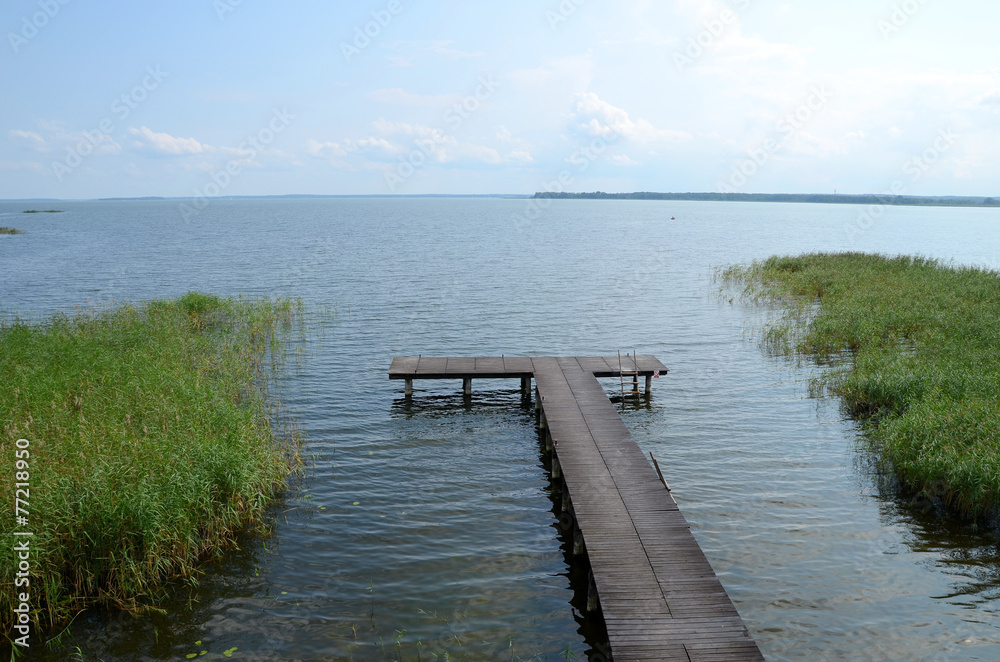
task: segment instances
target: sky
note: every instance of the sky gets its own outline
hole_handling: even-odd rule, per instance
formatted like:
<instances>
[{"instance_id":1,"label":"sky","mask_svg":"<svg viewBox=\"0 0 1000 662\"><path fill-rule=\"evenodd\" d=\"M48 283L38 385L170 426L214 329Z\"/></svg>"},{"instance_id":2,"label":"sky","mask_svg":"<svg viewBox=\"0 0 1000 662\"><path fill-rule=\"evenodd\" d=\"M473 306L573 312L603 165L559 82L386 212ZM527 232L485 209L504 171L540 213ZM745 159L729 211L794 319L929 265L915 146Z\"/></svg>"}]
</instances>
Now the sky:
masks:
<instances>
[{"instance_id":1,"label":"sky","mask_svg":"<svg viewBox=\"0 0 1000 662\"><path fill-rule=\"evenodd\" d=\"M539 191L728 191L754 193L877 193L1000 196L1000 51L995 44L1000 8L997 0L798 0L656 0L354 1L176 0L166 4L116 0L7 0L0 11L0 198L213 197L236 195L530 194Z\"/></svg>"}]
</instances>

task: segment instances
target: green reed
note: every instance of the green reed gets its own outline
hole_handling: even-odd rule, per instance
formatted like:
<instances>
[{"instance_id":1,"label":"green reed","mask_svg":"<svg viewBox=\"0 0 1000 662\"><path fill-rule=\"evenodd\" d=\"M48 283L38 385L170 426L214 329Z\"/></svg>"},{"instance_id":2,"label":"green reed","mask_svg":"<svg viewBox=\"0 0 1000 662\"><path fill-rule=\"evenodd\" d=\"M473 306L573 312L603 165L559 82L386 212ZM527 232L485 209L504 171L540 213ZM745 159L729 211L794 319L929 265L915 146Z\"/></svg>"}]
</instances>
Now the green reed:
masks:
<instances>
[{"instance_id":1,"label":"green reed","mask_svg":"<svg viewBox=\"0 0 1000 662\"><path fill-rule=\"evenodd\" d=\"M743 267L731 267L719 273L722 282L743 287L743 295L752 301L778 303L787 314L765 332L764 343L774 351L811 356L833 366L813 390L826 390L840 397L851 415L863 422L866 442L885 468L895 473L905 493L938 499L962 516L996 522L1000 513L1000 349L1000 274L990 270L952 266L927 258L845 253L774 257Z\"/></svg>"},{"instance_id":2,"label":"green reed","mask_svg":"<svg viewBox=\"0 0 1000 662\"><path fill-rule=\"evenodd\" d=\"M155 605L164 580L193 576L198 560L221 552L248 526L262 525L266 505L301 463L296 432L276 426L277 405L268 395L268 373L281 366L282 348L301 313L301 303L290 300L223 298L193 292L174 300L56 315L43 324L10 321L0 326L0 426L5 470L0 471L0 493L14 501L14 442L23 438L31 442L29 526L16 526L12 513L0 520L4 543L0 548L0 624L10 633L15 559L10 542L16 529L33 531L30 592L35 626L44 630L60 627L83 608L100 604L139 612Z\"/></svg>"}]
</instances>

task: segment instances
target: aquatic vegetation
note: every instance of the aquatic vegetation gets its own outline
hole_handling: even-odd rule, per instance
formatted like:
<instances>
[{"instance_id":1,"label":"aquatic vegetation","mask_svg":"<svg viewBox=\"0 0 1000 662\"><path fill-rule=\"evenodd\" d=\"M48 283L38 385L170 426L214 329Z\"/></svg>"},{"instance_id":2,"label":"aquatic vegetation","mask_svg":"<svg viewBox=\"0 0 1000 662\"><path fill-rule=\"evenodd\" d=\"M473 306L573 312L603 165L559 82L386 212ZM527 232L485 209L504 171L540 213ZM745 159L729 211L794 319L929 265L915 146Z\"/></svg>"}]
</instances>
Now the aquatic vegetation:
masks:
<instances>
[{"instance_id":1,"label":"aquatic vegetation","mask_svg":"<svg viewBox=\"0 0 1000 662\"><path fill-rule=\"evenodd\" d=\"M51 210L37 210L31 209L33 210L26 210L22 213L30 214L41 213L63 213L63 210L49 209Z\"/></svg>"},{"instance_id":2,"label":"aquatic vegetation","mask_svg":"<svg viewBox=\"0 0 1000 662\"><path fill-rule=\"evenodd\" d=\"M5 541L16 531L31 531L30 603L36 628L57 628L82 609L94 605L106 605L139 612L155 606L163 580L193 576L200 558L220 553L248 526L262 526L266 505L301 463L296 432L277 426L279 409L268 393L268 374L282 365L282 350L302 306L291 300L221 298L191 292L179 299L52 316L45 324L29 324L16 320L0 325L0 419L4 452L11 464L18 439L30 445L30 494L27 520L17 525L11 516L0 525ZM11 587L17 565L11 545L4 545L0 554L0 582ZM0 592L0 621L9 633L15 590ZM0 490L14 497L15 472L0 472Z\"/></svg>"},{"instance_id":3,"label":"aquatic vegetation","mask_svg":"<svg viewBox=\"0 0 1000 662\"><path fill-rule=\"evenodd\" d=\"M743 267L731 267L718 274L725 284L743 286L743 296L759 302L779 302L787 314L767 330L764 341L771 350L811 356L832 366L814 390L838 394L848 412L863 423L866 443L888 471L894 472L906 493L938 499L960 515L997 521L1000 511L1000 333L1000 273L977 268L951 266L927 258L846 253L775 257Z\"/></svg>"},{"instance_id":4,"label":"aquatic vegetation","mask_svg":"<svg viewBox=\"0 0 1000 662\"><path fill-rule=\"evenodd\" d=\"M6 234L9 235L19 234L23 234L23 231L14 228L6 227L0 227L0 235Z\"/></svg>"}]
</instances>

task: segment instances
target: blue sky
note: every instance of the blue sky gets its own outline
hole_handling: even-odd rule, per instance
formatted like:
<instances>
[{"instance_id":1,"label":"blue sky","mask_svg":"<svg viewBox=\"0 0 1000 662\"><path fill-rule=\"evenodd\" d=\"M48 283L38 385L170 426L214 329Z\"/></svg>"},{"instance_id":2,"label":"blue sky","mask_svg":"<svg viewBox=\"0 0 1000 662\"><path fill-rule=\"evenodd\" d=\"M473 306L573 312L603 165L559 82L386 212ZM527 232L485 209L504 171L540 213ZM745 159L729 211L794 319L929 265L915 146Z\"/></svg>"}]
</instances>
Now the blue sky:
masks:
<instances>
[{"instance_id":1,"label":"blue sky","mask_svg":"<svg viewBox=\"0 0 1000 662\"><path fill-rule=\"evenodd\" d=\"M68 0L9 0L0 11L0 85L0 198L308 194L530 193L545 190L902 193L924 195L1000 195L1000 53L995 46L1000 6L995 0L861 0L780 2L776 0L541 0L486 3L411 0L266 2L262 0L180 0L170 3Z\"/></svg>"}]
</instances>

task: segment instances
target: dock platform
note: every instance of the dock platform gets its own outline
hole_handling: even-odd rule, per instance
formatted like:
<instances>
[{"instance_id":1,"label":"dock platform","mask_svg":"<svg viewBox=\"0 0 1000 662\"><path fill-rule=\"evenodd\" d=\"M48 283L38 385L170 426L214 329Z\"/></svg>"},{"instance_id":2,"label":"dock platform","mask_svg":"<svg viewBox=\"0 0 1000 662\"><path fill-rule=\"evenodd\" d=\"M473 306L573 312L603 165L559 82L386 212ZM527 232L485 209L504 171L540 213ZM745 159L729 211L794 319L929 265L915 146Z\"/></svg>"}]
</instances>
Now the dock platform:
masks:
<instances>
[{"instance_id":1,"label":"dock platform","mask_svg":"<svg viewBox=\"0 0 1000 662\"><path fill-rule=\"evenodd\" d=\"M447 358L397 357L389 369L389 379L407 380L407 394L411 394L413 379L462 379L465 392L470 393L472 379L521 378L522 387L530 390L530 380L535 379L539 423L553 452L553 477L565 481L563 509L571 513L574 523L574 551L587 554L592 572L592 606L601 610L608 634L611 658L616 662L649 661L708 662L760 661L764 658L699 545L661 477L640 450L597 378L619 376L625 371L645 376L648 396L652 377L667 374L667 367L652 355L630 357L605 357L513 357Z\"/></svg>"}]
</instances>

